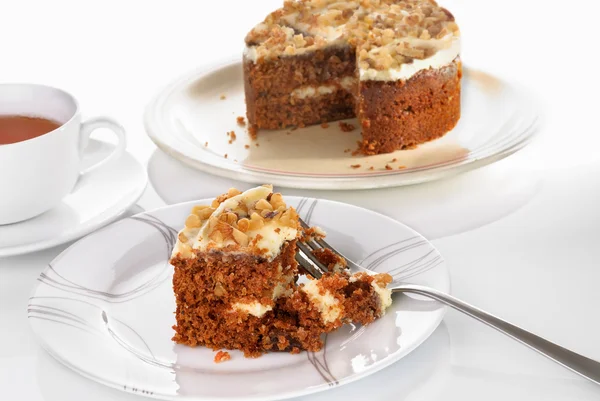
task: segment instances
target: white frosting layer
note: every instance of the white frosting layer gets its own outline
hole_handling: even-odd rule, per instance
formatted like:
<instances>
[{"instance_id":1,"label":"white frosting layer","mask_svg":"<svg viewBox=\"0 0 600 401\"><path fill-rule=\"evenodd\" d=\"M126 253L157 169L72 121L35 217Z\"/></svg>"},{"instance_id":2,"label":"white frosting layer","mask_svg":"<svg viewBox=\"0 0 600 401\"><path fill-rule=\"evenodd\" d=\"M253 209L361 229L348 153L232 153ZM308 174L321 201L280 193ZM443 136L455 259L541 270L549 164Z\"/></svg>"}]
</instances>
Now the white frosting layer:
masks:
<instances>
[{"instance_id":1,"label":"white frosting layer","mask_svg":"<svg viewBox=\"0 0 600 401\"><path fill-rule=\"evenodd\" d=\"M261 256L267 259L272 260L278 255L283 244L294 239L298 236L298 231L294 228L288 226L282 225L280 221L270 219L265 221L264 225L261 229L247 231L245 234L248 236L250 244L259 234L261 237L254 246L262 251ZM229 210L235 209L241 201L249 206L254 205L258 200L265 199L272 193L272 187L267 187L261 186L250 189L243 193L226 200L220 204L218 208L214 211L211 217L218 217ZM181 230L188 240L185 244L195 250L205 251L209 246L213 249L218 248L223 248L227 246L236 244L233 239L227 239L222 244L217 244L209 238L209 219L199 228ZM173 250L172 256L176 256L179 253L183 253L182 243L178 240ZM241 253L241 251L235 251L234 253Z\"/></svg>"},{"instance_id":2,"label":"white frosting layer","mask_svg":"<svg viewBox=\"0 0 600 401\"><path fill-rule=\"evenodd\" d=\"M438 50L435 54L428 58L421 60L415 59L410 63L402 64L400 68L383 70L377 70L372 68L366 69L360 69L359 76L361 81L371 80L382 81L388 81L407 80L422 70L437 69L450 64L459 56L461 47L460 42L460 38L454 36L448 40L449 46ZM314 96L318 94L323 94L332 93L335 88L334 86L323 86L318 88L318 92L314 87L309 87L299 88L294 91L293 95L301 98ZM255 47L246 47L244 54L246 58L255 62L257 58L257 52ZM348 89L352 88L349 85Z\"/></svg>"},{"instance_id":3,"label":"white frosting layer","mask_svg":"<svg viewBox=\"0 0 600 401\"><path fill-rule=\"evenodd\" d=\"M321 289L318 284L318 280L310 280L300 289L306 293L309 299L321 314L324 323L330 323L336 321L340 316L342 312L339 300L332 295L328 290L324 290L324 294L320 294Z\"/></svg>"},{"instance_id":4,"label":"white frosting layer","mask_svg":"<svg viewBox=\"0 0 600 401\"><path fill-rule=\"evenodd\" d=\"M251 61L255 63L260 56L260 54L264 55L264 48L261 53L260 48L261 50L261 45L257 46L245 46L243 54L244 59ZM279 55L282 57L293 57L307 53L316 50L316 47L312 46L314 47L302 48L297 49L295 54L289 55L284 53ZM326 49L332 47L343 47L347 46L346 42L342 39L338 39L330 42L325 46L321 49Z\"/></svg>"},{"instance_id":5,"label":"white frosting layer","mask_svg":"<svg viewBox=\"0 0 600 401\"><path fill-rule=\"evenodd\" d=\"M260 317L264 316L267 312L272 310L272 306L264 305L256 301L249 303L236 303L232 305L232 308L237 311L244 312L249 314L260 318Z\"/></svg>"},{"instance_id":6,"label":"white frosting layer","mask_svg":"<svg viewBox=\"0 0 600 401\"><path fill-rule=\"evenodd\" d=\"M371 69L360 69L360 80L363 81L367 80L388 81L407 80L422 70L437 69L450 64L460 55L460 37L453 37L441 41L449 40L449 46L438 50L433 56L422 60L414 59L412 63L402 64L400 68L396 69L381 70Z\"/></svg>"},{"instance_id":7,"label":"white frosting layer","mask_svg":"<svg viewBox=\"0 0 600 401\"><path fill-rule=\"evenodd\" d=\"M380 287L374 280L371 284L375 291L378 295L380 299L381 310L382 314L392 303L392 299L391 297L392 291L389 289Z\"/></svg>"},{"instance_id":8,"label":"white frosting layer","mask_svg":"<svg viewBox=\"0 0 600 401\"><path fill-rule=\"evenodd\" d=\"M320 96L333 93L337 90L341 88L347 91L349 91L353 88L356 83L356 79L353 77L344 77L338 81L338 85L322 85L317 87L311 86L307 86L295 89L290 96L301 99Z\"/></svg>"}]
</instances>

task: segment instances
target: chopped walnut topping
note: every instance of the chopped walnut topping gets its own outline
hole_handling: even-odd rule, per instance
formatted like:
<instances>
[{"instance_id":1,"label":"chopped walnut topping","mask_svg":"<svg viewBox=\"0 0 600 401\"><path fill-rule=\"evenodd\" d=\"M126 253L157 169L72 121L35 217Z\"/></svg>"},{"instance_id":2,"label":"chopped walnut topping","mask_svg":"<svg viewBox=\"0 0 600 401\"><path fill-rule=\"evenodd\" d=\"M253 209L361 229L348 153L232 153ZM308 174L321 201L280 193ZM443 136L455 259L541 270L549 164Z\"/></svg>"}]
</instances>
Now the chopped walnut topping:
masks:
<instances>
[{"instance_id":1,"label":"chopped walnut topping","mask_svg":"<svg viewBox=\"0 0 600 401\"><path fill-rule=\"evenodd\" d=\"M351 0L347 1L333 0L301 0L284 2L284 7L268 15L264 22L252 29L246 38L246 44L251 50L252 57L257 61L285 56L293 56L321 49L329 45L343 43L355 47L360 68L380 70L395 68L414 60L428 58L451 43L447 38L459 37L459 29L451 13L439 6L432 0L405 0L401 1L383 0Z\"/></svg>"},{"instance_id":2,"label":"chopped walnut topping","mask_svg":"<svg viewBox=\"0 0 600 401\"><path fill-rule=\"evenodd\" d=\"M194 214L190 214L186 220L185 223L185 227L188 228L197 228L201 227L202 220L200 219L198 215Z\"/></svg>"},{"instance_id":3,"label":"chopped walnut topping","mask_svg":"<svg viewBox=\"0 0 600 401\"><path fill-rule=\"evenodd\" d=\"M210 205L198 205L193 207L185 222L185 227L178 235L177 251L183 256L194 258L198 250L224 249L228 251L237 251L241 249L255 255L273 255L275 251L271 237L268 241L262 241L265 236L263 229L274 230L288 240L299 234L301 229L296 211L292 208L287 207L280 193L273 193L272 185L264 185L250 190L245 193L231 187L227 192L215 198ZM283 231L284 227L292 228L297 231Z\"/></svg>"}]
</instances>

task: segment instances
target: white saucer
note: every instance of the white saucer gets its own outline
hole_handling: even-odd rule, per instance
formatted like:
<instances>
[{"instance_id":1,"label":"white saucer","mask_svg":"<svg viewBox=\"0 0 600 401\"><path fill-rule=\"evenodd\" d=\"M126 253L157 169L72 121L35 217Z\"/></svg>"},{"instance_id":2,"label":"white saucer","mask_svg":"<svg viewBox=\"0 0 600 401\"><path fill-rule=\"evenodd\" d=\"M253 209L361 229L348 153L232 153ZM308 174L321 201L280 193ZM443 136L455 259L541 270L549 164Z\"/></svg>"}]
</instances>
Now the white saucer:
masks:
<instances>
[{"instance_id":1,"label":"white saucer","mask_svg":"<svg viewBox=\"0 0 600 401\"><path fill-rule=\"evenodd\" d=\"M529 143L538 126L537 114L532 102L521 88L483 72L465 68L462 82L461 119L456 127L442 138L420 146L415 149L374 156L353 156L351 152L360 138L360 129L344 133L335 121L325 129L318 125L295 130L261 131L256 141L251 141L246 128L236 124L236 116L245 116L244 87L241 62L237 61L210 70L202 69L184 76L167 87L150 103L145 112L145 125L149 136L163 151L192 167L225 178L260 184L267 182L288 188L331 190L383 188L414 184L443 178L490 164L516 152ZM227 133L233 130L237 138L231 142ZM349 123L359 128L357 119L349 119Z\"/></svg>"},{"instance_id":2,"label":"white saucer","mask_svg":"<svg viewBox=\"0 0 600 401\"><path fill-rule=\"evenodd\" d=\"M81 177L74 190L55 208L35 218L19 223L8 225L0 225L0 257L27 253L53 247L81 237L113 221L126 212L141 196L147 184L147 176L144 168L130 153L124 153L122 157L97 170ZM89 145L84 163L91 165L109 153L114 146L104 142L92 140Z\"/></svg>"},{"instance_id":3,"label":"white saucer","mask_svg":"<svg viewBox=\"0 0 600 401\"><path fill-rule=\"evenodd\" d=\"M79 241L55 258L41 275L28 307L29 321L42 346L61 363L88 378L119 390L162 399L185 400L261 401L288 398L328 390L366 377L404 358L430 336L442 320L445 310L438 302L402 295L395 296L392 304L383 317L369 326L346 325L326 337L323 351L297 354L271 353L256 359L245 359L240 351L230 351L231 360L221 364L214 364L214 351L204 347L192 348L172 343L175 303L172 285L172 267L168 262L179 229L194 204L210 203L212 198L201 201L179 204L136 215L106 227ZM373 270L391 274L395 280L430 286L448 293L450 286L447 264L434 246L419 234L400 223L382 215L359 207L327 200L284 195L286 200L308 223L322 227L327 233L328 241L350 258Z\"/></svg>"}]
</instances>

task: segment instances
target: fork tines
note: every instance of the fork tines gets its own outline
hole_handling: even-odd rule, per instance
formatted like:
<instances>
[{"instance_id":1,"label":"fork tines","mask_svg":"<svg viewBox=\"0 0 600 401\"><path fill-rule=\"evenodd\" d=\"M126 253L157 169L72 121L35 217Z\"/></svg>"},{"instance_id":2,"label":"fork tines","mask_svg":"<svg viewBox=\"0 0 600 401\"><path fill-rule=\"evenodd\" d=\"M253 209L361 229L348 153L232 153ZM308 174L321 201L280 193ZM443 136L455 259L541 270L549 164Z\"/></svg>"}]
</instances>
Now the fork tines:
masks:
<instances>
[{"instance_id":1,"label":"fork tines","mask_svg":"<svg viewBox=\"0 0 600 401\"><path fill-rule=\"evenodd\" d=\"M314 256L313 251L320 249L328 249L342 257L338 252L322 239L312 239L306 242L298 241L297 244L299 250L296 255L297 262L308 272L314 277L318 279L325 273L328 272L328 268L324 265ZM310 228L300 217L299 221L304 229L308 229Z\"/></svg>"}]
</instances>

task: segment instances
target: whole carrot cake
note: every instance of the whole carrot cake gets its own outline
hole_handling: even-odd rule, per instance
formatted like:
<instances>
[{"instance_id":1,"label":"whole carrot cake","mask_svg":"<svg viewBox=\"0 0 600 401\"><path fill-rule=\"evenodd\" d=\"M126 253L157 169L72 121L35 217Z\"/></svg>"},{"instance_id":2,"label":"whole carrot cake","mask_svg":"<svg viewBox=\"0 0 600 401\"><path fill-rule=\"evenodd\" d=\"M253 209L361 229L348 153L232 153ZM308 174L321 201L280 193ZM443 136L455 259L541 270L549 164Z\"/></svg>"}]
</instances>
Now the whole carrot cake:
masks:
<instances>
[{"instance_id":1,"label":"whole carrot cake","mask_svg":"<svg viewBox=\"0 0 600 401\"><path fill-rule=\"evenodd\" d=\"M367 275L363 273L349 274L344 260L329 251L319 252L316 256L331 270L318 280L310 277L299 285L298 280L307 273L299 270L296 258L296 242L307 238L300 225L296 211L286 205L280 193L273 193L271 185L251 189L243 193L234 189L214 200L211 205L201 205L194 207L178 237L171 260L174 267L173 286L177 304L174 342L191 346L203 345L214 349L235 349L243 351L246 356L254 357L269 351L286 351L296 353L302 350L319 351L323 345L322 334L330 332L349 322L369 324L382 315L391 302L391 291L385 287L392 281L388 274ZM324 235L321 230L309 230L309 236Z\"/></svg>"},{"instance_id":2,"label":"whole carrot cake","mask_svg":"<svg viewBox=\"0 0 600 401\"><path fill-rule=\"evenodd\" d=\"M411 147L441 137L455 126L460 117L460 90L461 70L459 29L452 14L432 0L297 0L285 2L283 7L270 14L247 34L244 56L244 73L247 116L251 134L255 135L258 129L279 129L291 126L305 126L358 116L362 129L360 149L364 154L386 153Z\"/></svg>"}]
</instances>

